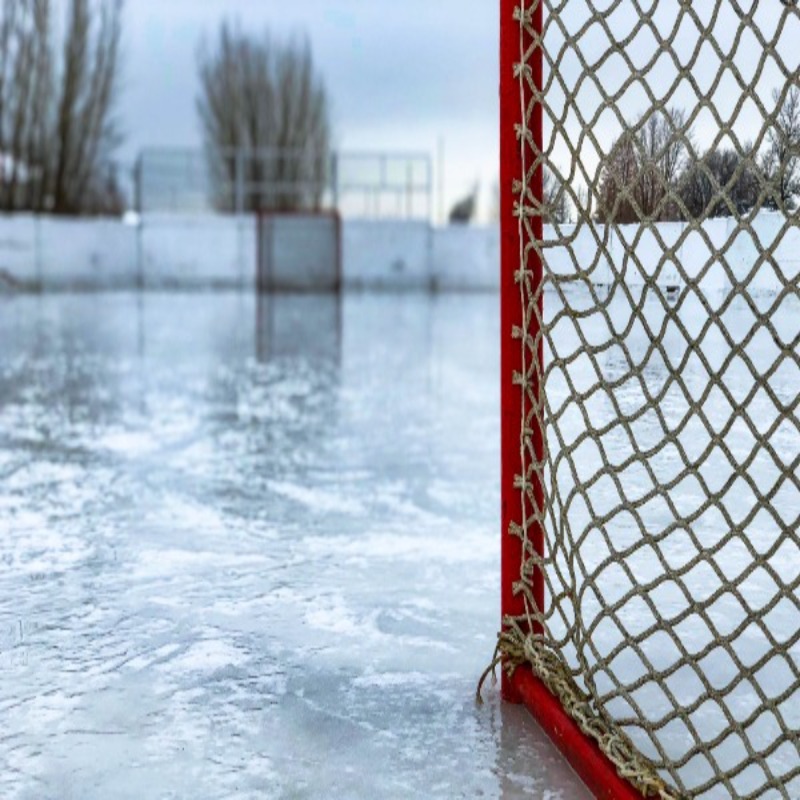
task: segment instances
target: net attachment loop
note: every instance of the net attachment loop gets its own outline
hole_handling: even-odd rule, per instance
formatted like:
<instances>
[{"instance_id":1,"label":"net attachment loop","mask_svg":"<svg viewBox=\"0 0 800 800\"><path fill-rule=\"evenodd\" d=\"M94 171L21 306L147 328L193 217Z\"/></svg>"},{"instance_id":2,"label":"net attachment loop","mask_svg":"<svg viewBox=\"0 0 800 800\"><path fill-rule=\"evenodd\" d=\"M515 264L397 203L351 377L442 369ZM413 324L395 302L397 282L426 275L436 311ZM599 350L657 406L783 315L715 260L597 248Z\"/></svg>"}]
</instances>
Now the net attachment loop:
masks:
<instances>
[{"instance_id":1,"label":"net attachment loop","mask_svg":"<svg viewBox=\"0 0 800 800\"><path fill-rule=\"evenodd\" d=\"M499 633L493 659L481 676L476 691L476 704L482 705L482 691L487 679L491 678L493 685L497 681L496 670L499 666L511 679L518 668L527 665L578 725L585 736L594 740L620 776L628 781L646 798L658 798L662 800L685 800L684 796L677 793L661 779L654 765L639 753L628 737L616 726L606 721L596 710L589 695L580 689L567 666L543 636L525 632L516 620L506 617L504 630Z\"/></svg>"}]
</instances>

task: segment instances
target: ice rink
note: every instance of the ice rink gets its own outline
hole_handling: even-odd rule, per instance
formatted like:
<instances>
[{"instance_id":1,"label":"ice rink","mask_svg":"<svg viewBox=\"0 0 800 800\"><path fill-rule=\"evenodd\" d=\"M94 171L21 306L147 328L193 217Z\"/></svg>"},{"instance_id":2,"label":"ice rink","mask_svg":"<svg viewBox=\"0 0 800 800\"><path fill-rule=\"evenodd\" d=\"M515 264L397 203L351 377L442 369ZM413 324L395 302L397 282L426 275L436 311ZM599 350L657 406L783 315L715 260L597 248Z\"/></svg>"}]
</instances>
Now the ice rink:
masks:
<instances>
[{"instance_id":1,"label":"ice rink","mask_svg":"<svg viewBox=\"0 0 800 800\"><path fill-rule=\"evenodd\" d=\"M418 296L285 297L258 301L248 294L55 295L0 298L0 758L0 796L9 800L140 798L581 798L584 791L522 710L501 706L493 689L480 709L474 703L475 682L491 656L499 614L498 300L492 295Z\"/></svg>"}]
</instances>

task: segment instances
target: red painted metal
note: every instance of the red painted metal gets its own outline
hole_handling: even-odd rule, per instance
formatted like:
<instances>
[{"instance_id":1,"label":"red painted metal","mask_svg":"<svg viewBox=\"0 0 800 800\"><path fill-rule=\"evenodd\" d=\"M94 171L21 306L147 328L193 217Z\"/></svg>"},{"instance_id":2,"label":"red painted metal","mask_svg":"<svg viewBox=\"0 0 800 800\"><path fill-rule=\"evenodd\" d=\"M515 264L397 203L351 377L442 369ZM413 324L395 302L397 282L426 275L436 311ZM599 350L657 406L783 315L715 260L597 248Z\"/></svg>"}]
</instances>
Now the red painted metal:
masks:
<instances>
[{"instance_id":1,"label":"red painted metal","mask_svg":"<svg viewBox=\"0 0 800 800\"><path fill-rule=\"evenodd\" d=\"M530 99L524 84L514 77L514 65L520 58L521 48L529 48L531 41L520 41L520 26L513 16L518 0L501 0L500 105L501 162L500 166L501 206L501 528L502 553L501 558L502 613L519 617L525 610L522 597L514 594L513 585L519 580L522 555L522 541L507 534L511 522L524 518L520 490L514 487L514 477L522 473L520 445L523 399L522 388L513 383L513 373L522 371L522 342L512 337L513 329L523 325L523 302L514 275L520 264L522 232L514 211L515 196L511 189L514 181L522 176L524 167L522 153L514 132L524 119L526 106ZM542 52L538 48L529 60L537 86L542 84ZM541 609L544 605L544 580L538 571L534 576L533 596ZM543 109L538 103L532 114L533 133L541 142ZM544 551L544 535L540 526L535 526L528 531L532 542L539 552ZM528 262L537 283L542 280L542 264L532 253ZM543 454L542 430L534 429L532 443L538 458ZM502 690L506 700L518 701L512 685L503 677ZM542 172L540 168L533 178L533 190L542 196ZM545 503L541 483L534 487L535 500L540 508ZM534 220L534 235L542 237L542 220ZM536 11L535 22L541 30L542 10L541 3ZM540 346L537 356L541 363L542 351ZM539 386L533 386L533 392L538 394Z\"/></svg>"},{"instance_id":2,"label":"red painted metal","mask_svg":"<svg viewBox=\"0 0 800 800\"><path fill-rule=\"evenodd\" d=\"M617 774L614 767L593 740L583 734L577 724L564 710L560 703L532 673L530 669L522 667L516 670L512 683L517 695L530 711L541 727L569 762L578 775L598 800L642 800L642 795L629 783Z\"/></svg>"},{"instance_id":3,"label":"red painted metal","mask_svg":"<svg viewBox=\"0 0 800 800\"><path fill-rule=\"evenodd\" d=\"M512 337L513 329L523 324L523 302L514 272L519 268L523 233L514 212L513 181L523 175L523 156L514 132L525 116L525 109L532 99L525 83L514 77L514 65L533 42L520 37L520 24L513 17L520 0L500 0L501 21L500 84L500 106L501 160L500 169L501 221L501 608L503 614L518 616L525 611L522 597L514 594L513 585L519 580L522 555L522 541L508 535L509 523L523 519L522 497L513 480L522 470L520 446L523 400L522 389L513 383L513 374L522 370L522 343ZM615 767L603 754L595 742L583 734L577 724L528 668L518 668L511 680L503 673L502 693L505 700L524 704L593 794L601 800L641 800L641 794L617 774ZM538 48L529 55L529 64L535 85L543 86L543 53ZM531 116L532 133L541 146L543 140L543 107L537 103ZM529 536L538 553L544 554L544 532L539 525L529 528ZM543 279L543 267L537 256L531 252L527 261L536 285ZM544 577L537 571L533 583L534 599L544 609ZM534 426L532 444L537 458L543 455L543 430ZM540 200L543 193L542 172L540 168L533 177L533 190ZM542 484L534 484L534 501L543 509L545 500ZM542 31L543 5L540 1L534 15L534 28ZM543 234L541 217L533 221L533 235L540 238ZM542 363L543 351L541 342L535 357ZM540 395L541 387L535 385L532 390L535 395Z\"/></svg>"}]
</instances>

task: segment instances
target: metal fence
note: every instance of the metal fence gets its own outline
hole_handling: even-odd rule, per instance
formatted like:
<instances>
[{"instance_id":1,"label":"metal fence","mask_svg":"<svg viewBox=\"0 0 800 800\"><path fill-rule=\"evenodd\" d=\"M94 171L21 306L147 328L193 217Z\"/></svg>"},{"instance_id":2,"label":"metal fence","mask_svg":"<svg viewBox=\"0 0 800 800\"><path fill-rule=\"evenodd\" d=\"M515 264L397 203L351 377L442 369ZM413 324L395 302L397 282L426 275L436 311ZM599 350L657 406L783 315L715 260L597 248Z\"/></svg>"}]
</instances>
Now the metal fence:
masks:
<instances>
[{"instance_id":1,"label":"metal fence","mask_svg":"<svg viewBox=\"0 0 800 800\"><path fill-rule=\"evenodd\" d=\"M174 148L147 148L140 153L133 170L133 207L140 212L193 212L214 211L244 213L260 209L294 208L336 210L348 217L427 219L433 214L433 168L431 156L425 153L333 151L321 161L295 149L262 148L255 150L228 150L211 156L202 149Z\"/></svg>"}]
</instances>

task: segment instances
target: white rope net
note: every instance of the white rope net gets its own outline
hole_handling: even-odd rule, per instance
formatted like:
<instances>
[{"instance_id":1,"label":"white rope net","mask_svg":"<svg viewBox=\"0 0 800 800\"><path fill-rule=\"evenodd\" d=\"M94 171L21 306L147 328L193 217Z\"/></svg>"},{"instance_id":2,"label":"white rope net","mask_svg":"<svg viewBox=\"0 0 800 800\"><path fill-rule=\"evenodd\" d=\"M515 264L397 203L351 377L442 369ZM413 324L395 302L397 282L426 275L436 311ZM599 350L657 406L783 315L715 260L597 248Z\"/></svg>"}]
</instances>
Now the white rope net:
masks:
<instances>
[{"instance_id":1,"label":"white rope net","mask_svg":"<svg viewBox=\"0 0 800 800\"><path fill-rule=\"evenodd\" d=\"M505 620L505 666L527 661L625 775L649 796L717 798L800 797L800 421L800 224L800 10L785 0L543 0L543 32L532 24L539 0L519 0L520 49L515 72L525 122L514 134L525 168L513 188L522 242L517 278L525 323L514 333L521 349L523 475L517 476L525 513L508 534L522 538L524 555L517 590L525 595L527 614ZM537 609L531 578L540 565L546 579L545 607ZM544 54L544 87L535 86L531 61L540 45ZM544 105L544 143L536 143L532 120L536 103ZM532 437L539 424L545 431L545 457L537 459ZM544 527L545 556L535 553L532 531ZM544 169L544 198L536 197L534 175ZM532 488L542 482L545 506L539 509ZM544 279L534 281L536 259L544 263ZM544 237L536 236L534 219L544 217Z\"/></svg>"}]
</instances>

